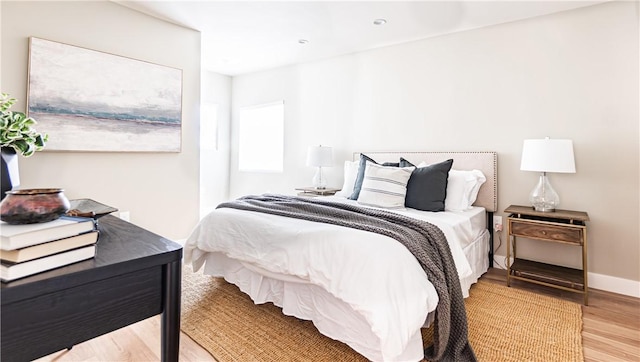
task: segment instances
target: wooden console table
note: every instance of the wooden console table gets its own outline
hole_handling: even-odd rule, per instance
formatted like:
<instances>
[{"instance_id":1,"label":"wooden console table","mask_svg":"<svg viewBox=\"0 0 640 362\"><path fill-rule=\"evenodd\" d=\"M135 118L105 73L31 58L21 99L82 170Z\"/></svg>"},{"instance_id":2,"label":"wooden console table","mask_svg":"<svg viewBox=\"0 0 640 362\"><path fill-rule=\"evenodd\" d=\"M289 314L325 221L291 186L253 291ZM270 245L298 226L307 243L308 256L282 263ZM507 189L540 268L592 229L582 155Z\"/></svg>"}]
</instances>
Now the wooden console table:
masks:
<instances>
[{"instance_id":1,"label":"wooden console table","mask_svg":"<svg viewBox=\"0 0 640 362\"><path fill-rule=\"evenodd\" d=\"M36 359L156 315L162 313L161 332L161 361L178 361L180 330L180 314L182 247L178 244L108 214L98 220L98 228L100 232L95 258L0 285L1 303L0 307L1 319L0 351L3 361L23 361Z\"/></svg>"}]
</instances>

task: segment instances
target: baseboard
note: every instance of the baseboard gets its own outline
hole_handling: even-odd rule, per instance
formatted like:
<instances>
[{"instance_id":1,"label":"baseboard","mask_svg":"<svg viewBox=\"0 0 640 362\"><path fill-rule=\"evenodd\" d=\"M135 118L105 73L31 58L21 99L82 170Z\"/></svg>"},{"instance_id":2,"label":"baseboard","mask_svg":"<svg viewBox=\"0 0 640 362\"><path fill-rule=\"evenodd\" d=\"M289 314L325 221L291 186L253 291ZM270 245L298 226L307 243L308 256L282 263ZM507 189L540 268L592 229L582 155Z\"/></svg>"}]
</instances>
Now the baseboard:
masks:
<instances>
[{"instance_id":1,"label":"baseboard","mask_svg":"<svg viewBox=\"0 0 640 362\"><path fill-rule=\"evenodd\" d=\"M589 288L597 289L614 293L640 298L640 281L636 281L627 279L600 274L588 272L588 284ZM500 269L506 269L505 261L507 256L495 254L494 257L494 267Z\"/></svg>"},{"instance_id":2,"label":"baseboard","mask_svg":"<svg viewBox=\"0 0 640 362\"><path fill-rule=\"evenodd\" d=\"M625 295L640 298L640 282L606 275L588 272L588 278L589 288L597 289Z\"/></svg>"}]
</instances>

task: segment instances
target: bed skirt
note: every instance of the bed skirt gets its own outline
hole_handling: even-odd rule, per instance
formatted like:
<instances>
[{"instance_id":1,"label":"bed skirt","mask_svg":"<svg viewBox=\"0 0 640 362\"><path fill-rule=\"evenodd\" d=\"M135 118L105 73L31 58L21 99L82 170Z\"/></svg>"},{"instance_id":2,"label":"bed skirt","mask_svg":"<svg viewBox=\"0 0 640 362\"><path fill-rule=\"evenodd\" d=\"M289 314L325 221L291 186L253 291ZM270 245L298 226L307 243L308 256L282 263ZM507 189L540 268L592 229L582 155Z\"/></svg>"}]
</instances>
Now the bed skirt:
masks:
<instances>
[{"instance_id":1,"label":"bed skirt","mask_svg":"<svg viewBox=\"0 0 640 362\"><path fill-rule=\"evenodd\" d=\"M383 361L384 342L374 333L364 317L346 303L327 292L322 288L297 277L270 272L258 267L229 258L221 253L212 252L206 254L204 270L205 274L222 277L229 282L238 286L241 291L250 296L254 303L259 304L270 302L282 308L283 314L306 320L311 320L321 334L345 343L371 361ZM461 280L462 291L465 298L469 296L469 289L488 269L489 233L486 229L480 236L463 250L474 272L470 276ZM417 330L410 338L405 350L394 359L400 361L420 361L424 356L421 332ZM425 326L429 325L434 317L432 312L425 322Z\"/></svg>"}]
</instances>

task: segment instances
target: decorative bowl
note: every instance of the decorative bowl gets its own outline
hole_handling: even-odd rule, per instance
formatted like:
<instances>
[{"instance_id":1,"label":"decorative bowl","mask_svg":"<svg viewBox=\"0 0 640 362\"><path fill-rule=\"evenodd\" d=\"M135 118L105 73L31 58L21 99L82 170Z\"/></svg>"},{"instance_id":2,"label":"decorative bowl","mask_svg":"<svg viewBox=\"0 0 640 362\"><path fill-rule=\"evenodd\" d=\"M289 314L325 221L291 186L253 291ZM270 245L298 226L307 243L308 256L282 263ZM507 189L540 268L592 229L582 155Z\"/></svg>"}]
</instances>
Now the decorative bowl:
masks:
<instances>
[{"instance_id":1,"label":"decorative bowl","mask_svg":"<svg viewBox=\"0 0 640 362\"><path fill-rule=\"evenodd\" d=\"M6 192L6 196L0 204L0 220L12 224L29 224L53 221L68 211L70 207L70 203L64 194L63 189L57 188L50 188L46 189L27 189L10 191Z\"/></svg>"}]
</instances>

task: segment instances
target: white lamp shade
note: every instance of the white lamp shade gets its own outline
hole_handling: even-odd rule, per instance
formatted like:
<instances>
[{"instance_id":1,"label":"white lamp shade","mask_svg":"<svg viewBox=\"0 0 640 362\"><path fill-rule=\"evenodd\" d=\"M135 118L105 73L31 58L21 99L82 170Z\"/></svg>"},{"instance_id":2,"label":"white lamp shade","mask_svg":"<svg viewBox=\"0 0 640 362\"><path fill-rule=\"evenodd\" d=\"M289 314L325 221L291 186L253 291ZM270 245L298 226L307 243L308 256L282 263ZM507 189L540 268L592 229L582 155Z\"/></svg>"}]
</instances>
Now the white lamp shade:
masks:
<instances>
[{"instance_id":1,"label":"white lamp shade","mask_svg":"<svg viewBox=\"0 0 640 362\"><path fill-rule=\"evenodd\" d=\"M520 170L526 171L549 172L556 173L576 173L572 140L562 139L547 139L538 139L524 140Z\"/></svg>"},{"instance_id":2,"label":"white lamp shade","mask_svg":"<svg viewBox=\"0 0 640 362\"><path fill-rule=\"evenodd\" d=\"M319 167L324 167L333 166L333 161L332 148L324 146L310 146L308 149L306 166Z\"/></svg>"}]
</instances>

